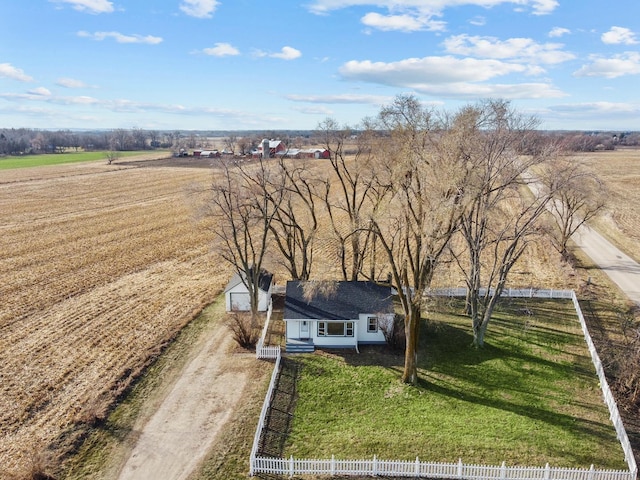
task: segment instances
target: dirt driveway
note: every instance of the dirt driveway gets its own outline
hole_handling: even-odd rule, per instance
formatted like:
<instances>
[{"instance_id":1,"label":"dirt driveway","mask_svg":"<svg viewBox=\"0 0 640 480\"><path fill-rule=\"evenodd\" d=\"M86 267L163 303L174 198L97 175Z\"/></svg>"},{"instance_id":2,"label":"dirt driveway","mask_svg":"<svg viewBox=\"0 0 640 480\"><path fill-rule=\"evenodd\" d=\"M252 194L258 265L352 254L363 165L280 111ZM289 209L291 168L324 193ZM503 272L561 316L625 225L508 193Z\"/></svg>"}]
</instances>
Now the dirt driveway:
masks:
<instances>
[{"instance_id":1,"label":"dirt driveway","mask_svg":"<svg viewBox=\"0 0 640 480\"><path fill-rule=\"evenodd\" d=\"M218 325L193 348L195 355L179 375L178 379L166 395L155 412L140 421L132 435L135 444L114 478L121 480L169 480L186 479L204 459L209 449L216 441L216 437L230 417L240 399L248 380L246 363L255 360L252 354L229 353L232 341L227 329Z\"/></svg>"}]
</instances>

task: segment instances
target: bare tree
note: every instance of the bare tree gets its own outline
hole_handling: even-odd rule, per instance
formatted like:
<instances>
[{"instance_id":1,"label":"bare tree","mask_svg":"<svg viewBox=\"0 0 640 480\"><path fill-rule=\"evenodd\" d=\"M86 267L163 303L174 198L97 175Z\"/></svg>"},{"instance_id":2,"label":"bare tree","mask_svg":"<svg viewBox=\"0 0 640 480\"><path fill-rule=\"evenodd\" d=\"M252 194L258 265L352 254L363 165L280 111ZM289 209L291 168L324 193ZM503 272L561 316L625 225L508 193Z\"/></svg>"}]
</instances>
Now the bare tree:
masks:
<instances>
[{"instance_id":1,"label":"bare tree","mask_svg":"<svg viewBox=\"0 0 640 480\"><path fill-rule=\"evenodd\" d=\"M454 232L463 209L464 187L466 171L456 151L449 148L448 133L431 111L426 110L414 96L398 96L390 106L383 108L380 114L381 126L390 133L376 149L382 162L378 165L378 183L368 194L376 203L371 219L371 227L387 257L393 283L403 310L406 345L402 382L413 384L417 383L418 345L424 293L430 286L436 267Z\"/></svg>"},{"instance_id":2,"label":"bare tree","mask_svg":"<svg viewBox=\"0 0 640 480\"><path fill-rule=\"evenodd\" d=\"M226 325L231 330L234 341L242 348L251 348L255 346L259 337L258 332L254 327L255 323L252 315L245 312L233 312L227 320Z\"/></svg>"},{"instance_id":3,"label":"bare tree","mask_svg":"<svg viewBox=\"0 0 640 480\"><path fill-rule=\"evenodd\" d=\"M280 206L283 190L266 161L260 161L247 166L234 161L222 163L221 174L214 179L210 190L211 194L206 214L212 220L211 229L217 242L221 256L236 270L249 292L252 320L254 325L258 314L259 282L263 269L263 263L267 254L270 226Z\"/></svg>"},{"instance_id":4,"label":"bare tree","mask_svg":"<svg viewBox=\"0 0 640 480\"><path fill-rule=\"evenodd\" d=\"M238 141L238 137L235 135L228 135L228 136L224 138L223 145L224 143L224 148L228 153L235 154L236 146Z\"/></svg>"},{"instance_id":5,"label":"bare tree","mask_svg":"<svg viewBox=\"0 0 640 480\"><path fill-rule=\"evenodd\" d=\"M606 205L606 191L605 187L596 174L588 170L574 159L558 159L549 166L541 179L548 190L554 192L554 199L549 203L552 214L552 227L550 231L550 240L565 261L569 259L568 244L571 237L582 225L601 213Z\"/></svg>"},{"instance_id":6,"label":"bare tree","mask_svg":"<svg viewBox=\"0 0 640 480\"><path fill-rule=\"evenodd\" d=\"M367 224L366 215L368 193L375 181L376 176L372 162L371 149L369 143L360 143L354 158L348 159L345 150L345 143L351 136L351 129L347 127L340 127L335 120L328 118L319 124L316 133L323 146L330 153L329 162L333 176L325 178L323 199L329 216L334 235L338 242L338 254L343 280L357 280L362 272L367 250L371 239L371 230ZM342 220L346 217L347 221Z\"/></svg>"},{"instance_id":7,"label":"bare tree","mask_svg":"<svg viewBox=\"0 0 640 480\"><path fill-rule=\"evenodd\" d=\"M272 198L280 202L270 226L270 230L283 259L283 263L293 280L306 280L310 279L313 260L313 250L315 238L319 227L318 214L318 194L319 182L306 161L302 160L290 161L280 158L278 162L281 179L277 179L278 185L283 185L283 198Z\"/></svg>"},{"instance_id":8,"label":"bare tree","mask_svg":"<svg viewBox=\"0 0 640 480\"><path fill-rule=\"evenodd\" d=\"M454 122L450 131L455 132L456 146L460 156L466 160L469 175L465 194L469 203L459 225L459 230L464 240L465 250L453 253L464 275L468 290L467 301L467 313L471 316L475 347L482 347L487 329L495 307L505 286L509 273L532 239L540 231L538 221L545 211L550 195L536 188L531 192L522 189L530 180L525 174L530 167L544 162L557 153L554 148L540 148L539 154L528 156L519 156L519 146L528 143L527 139L537 124L536 119L523 117L513 110L508 102L497 100L489 100L464 109Z\"/></svg>"}]
</instances>

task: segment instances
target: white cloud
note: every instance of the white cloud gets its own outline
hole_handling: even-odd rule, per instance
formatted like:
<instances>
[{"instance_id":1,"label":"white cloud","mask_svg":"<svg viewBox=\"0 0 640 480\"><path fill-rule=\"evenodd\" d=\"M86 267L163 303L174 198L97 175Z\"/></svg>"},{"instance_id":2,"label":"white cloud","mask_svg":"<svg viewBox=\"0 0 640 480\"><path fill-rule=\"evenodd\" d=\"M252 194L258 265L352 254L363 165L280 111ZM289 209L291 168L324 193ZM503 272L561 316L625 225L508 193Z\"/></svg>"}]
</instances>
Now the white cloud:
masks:
<instances>
[{"instance_id":1,"label":"white cloud","mask_svg":"<svg viewBox=\"0 0 640 480\"><path fill-rule=\"evenodd\" d=\"M219 57L228 56L233 56L241 54L239 50L228 43L216 43L214 47L207 48L203 49L203 53L207 55Z\"/></svg>"},{"instance_id":2,"label":"white cloud","mask_svg":"<svg viewBox=\"0 0 640 480\"><path fill-rule=\"evenodd\" d=\"M70 78L60 78L56 81L56 85L61 86L67 88L86 88L87 86L85 83L79 80L74 79Z\"/></svg>"},{"instance_id":3,"label":"white cloud","mask_svg":"<svg viewBox=\"0 0 640 480\"><path fill-rule=\"evenodd\" d=\"M290 101L299 102L325 104L364 104L383 105L389 103L393 97L373 95L351 94L325 95L303 95L291 94L284 97Z\"/></svg>"},{"instance_id":4,"label":"white cloud","mask_svg":"<svg viewBox=\"0 0 640 480\"><path fill-rule=\"evenodd\" d=\"M363 16L361 21L364 25L384 31L397 31L410 32L428 29L432 31L441 31L445 29L445 22L433 21L430 17L405 14L399 15L382 15L378 13L371 12Z\"/></svg>"},{"instance_id":5,"label":"white cloud","mask_svg":"<svg viewBox=\"0 0 640 480\"><path fill-rule=\"evenodd\" d=\"M279 53L268 54L265 56L286 60L292 60L298 58L302 55L300 51L294 48L289 46L284 46Z\"/></svg>"},{"instance_id":6,"label":"white cloud","mask_svg":"<svg viewBox=\"0 0 640 480\"><path fill-rule=\"evenodd\" d=\"M391 30L412 31L426 29L440 31L445 29L445 22L432 20L436 17L441 17L446 9L469 5L487 8L505 4L511 4L519 8L523 7L529 7L534 15L541 15L550 14L559 4L557 0L408 0L313 0L308 7L311 12L320 15L326 15L333 11L355 6L364 7L368 6L386 9L389 14L385 16L378 13L368 13L362 18L362 22L367 26L384 30Z\"/></svg>"},{"instance_id":7,"label":"white cloud","mask_svg":"<svg viewBox=\"0 0 640 480\"><path fill-rule=\"evenodd\" d=\"M137 34L127 35L117 32L99 32L91 33L84 31L79 31L76 35L86 38L91 38L97 41L101 41L107 38L112 38L119 43L131 43L154 44L158 44L162 42L163 38L149 35L145 36L139 35Z\"/></svg>"},{"instance_id":8,"label":"white cloud","mask_svg":"<svg viewBox=\"0 0 640 480\"><path fill-rule=\"evenodd\" d=\"M594 55L590 57L591 63L581 67L578 71L574 72L574 76L581 77L602 77L611 79L626 75L636 75L640 74L640 52L626 52L610 58L606 58Z\"/></svg>"},{"instance_id":9,"label":"white cloud","mask_svg":"<svg viewBox=\"0 0 640 480\"><path fill-rule=\"evenodd\" d=\"M219 4L218 0L183 0L179 7L184 13L190 16L198 18L211 18L216 9Z\"/></svg>"},{"instance_id":10,"label":"white cloud","mask_svg":"<svg viewBox=\"0 0 640 480\"><path fill-rule=\"evenodd\" d=\"M460 59L450 56L434 56L421 58L412 58L390 63L365 61L349 61L339 68L339 72L345 79L373 82L387 85L411 87L423 84L441 84L464 81L477 82L487 80L497 76L513 73L523 73L527 71L527 67L516 63L507 63L492 59L482 60L470 58Z\"/></svg>"},{"instance_id":11,"label":"white cloud","mask_svg":"<svg viewBox=\"0 0 640 480\"><path fill-rule=\"evenodd\" d=\"M48 97L46 96L51 96L51 91L48 89L44 87L38 87L36 88L28 91L28 94L33 95L39 96L43 96Z\"/></svg>"},{"instance_id":12,"label":"white cloud","mask_svg":"<svg viewBox=\"0 0 640 480\"><path fill-rule=\"evenodd\" d=\"M609 31L602 34L601 39L603 43L608 44L620 44L631 45L639 43L634 32L627 28L615 26L613 26Z\"/></svg>"},{"instance_id":13,"label":"white cloud","mask_svg":"<svg viewBox=\"0 0 640 480\"><path fill-rule=\"evenodd\" d=\"M471 36L463 34L447 38L443 43L445 49L448 53L498 59L511 59L523 62L529 62L539 64L556 64L573 59L576 55L560 50L564 45L557 43L540 44L529 38L512 38L502 41L494 37Z\"/></svg>"},{"instance_id":14,"label":"white cloud","mask_svg":"<svg viewBox=\"0 0 640 480\"><path fill-rule=\"evenodd\" d=\"M571 33L571 30L561 27L554 27L548 34L549 37L553 38L557 38Z\"/></svg>"},{"instance_id":15,"label":"white cloud","mask_svg":"<svg viewBox=\"0 0 640 480\"><path fill-rule=\"evenodd\" d=\"M480 83L501 75L536 73L540 72L534 66L503 62L495 59L478 59L468 58L460 59L450 56L413 58L391 63L363 61L349 61L339 68L339 73L346 79L396 87L409 88L422 93L441 96L470 98L496 96L507 98L551 98L565 96L563 92L547 83L497 84L488 84Z\"/></svg>"},{"instance_id":16,"label":"white cloud","mask_svg":"<svg viewBox=\"0 0 640 480\"><path fill-rule=\"evenodd\" d=\"M29 82L34 80L30 75L25 74L23 70L13 66L9 63L0 63L0 77L3 77L24 82Z\"/></svg>"},{"instance_id":17,"label":"white cloud","mask_svg":"<svg viewBox=\"0 0 640 480\"><path fill-rule=\"evenodd\" d=\"M477 16L468 21L470 22L469 23L475 26L484 26L486 23L486 18L483 16Z\"/></svg>"},{"instance_id":18,"label":"white cloud","mask_svg":"<svg viewBox=\"0 0 640 480\"><path fill-rule=\"evenodd\" d=\"M94 14L106 13L110 13L114 11L113 2L106 0L50 0L51 2L56 3L63 3L70 4L73 9L83 12Z\"/></svg>"}]
</instances>

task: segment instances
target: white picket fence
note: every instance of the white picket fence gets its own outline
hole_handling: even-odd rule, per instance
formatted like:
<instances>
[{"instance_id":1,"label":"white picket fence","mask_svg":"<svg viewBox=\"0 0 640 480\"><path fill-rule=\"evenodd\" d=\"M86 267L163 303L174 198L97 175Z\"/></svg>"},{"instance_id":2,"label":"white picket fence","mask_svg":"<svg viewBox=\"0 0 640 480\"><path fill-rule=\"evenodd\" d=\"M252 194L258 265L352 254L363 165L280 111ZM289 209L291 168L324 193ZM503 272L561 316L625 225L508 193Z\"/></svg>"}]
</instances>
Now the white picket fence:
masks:
<instances>
[{"instance_id":1,"label":"white picket fence","mask_svg":"<svg viewBox=\"0 0 640 480\"><path fill-rule=\"evenodd\" d=\"M600 470L592 468L586 469L552 468L548 464L544 467L524 467L506 466L505 462L501 466L471 465L465 464L460 460L456 463L421 462L417 457L415 461L385 460L375 457L371 459L356 460L316 459L274 458L256 457L252 463L253 472L287 475L341 475L413 477L451 479L490 480L628 480L632 479L630 472L622 470Z\"/></svg>"},{"instance_id":2,"label":"white picket fence","mask_svg":"<svg viewBox=\"0 0 640 480\"><path fill-rule=\"evenodd\" d=\"M456 463L422 462L417 456L415 461L389 460L378 459L375 455L372 459L346 460L336 460L334 455L329 459L314 459L278 458L258 456L259 443L280 367L280 347L265 347L261 344L260 349L278 349L273 351L265 351L265 355L276 355L257 358L276 358L276 362L257 427L250 459L250 475L265 473L294 476L306 474L319 475L333 475L419 477L470 480L636 480L638 471L629 440L618 410L617 405L607 382L602 364L589 332L574 290L530 289L504 289L502 297L571 299L576 310L601 386L605 402L609 408L610 418L614 426L628 465L628 470L596 470L592 464L590 468L574 468L538 467L507 466L505 461L499 466L464 464L461 459ZM432 289L427 295L459 297L466 296L467 290L463 288Z\"/></svg>"}]
</instances>

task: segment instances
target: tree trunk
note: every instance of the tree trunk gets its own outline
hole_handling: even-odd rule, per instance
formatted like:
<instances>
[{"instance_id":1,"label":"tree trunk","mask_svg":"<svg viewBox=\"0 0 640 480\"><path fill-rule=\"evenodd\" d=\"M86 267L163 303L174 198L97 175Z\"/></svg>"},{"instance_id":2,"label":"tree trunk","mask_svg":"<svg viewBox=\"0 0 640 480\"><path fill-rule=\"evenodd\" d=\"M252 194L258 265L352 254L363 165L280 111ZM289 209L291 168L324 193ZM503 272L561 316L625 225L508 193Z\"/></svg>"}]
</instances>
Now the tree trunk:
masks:
<instances>
[{"instance_id":1,"label":"tree trunk","mask_svg":"<svg viewBox=\"0 0 640 480\"><path fill-rule=\"evenodd\" d=\"M412 303L409 314L405 319L405 328L406 344L404 369L401 382L414 385L417 384L418 379L417 368L417 361L418 343L420 324L421 310L420 306Z\"/></svg>"}]
</instances>

